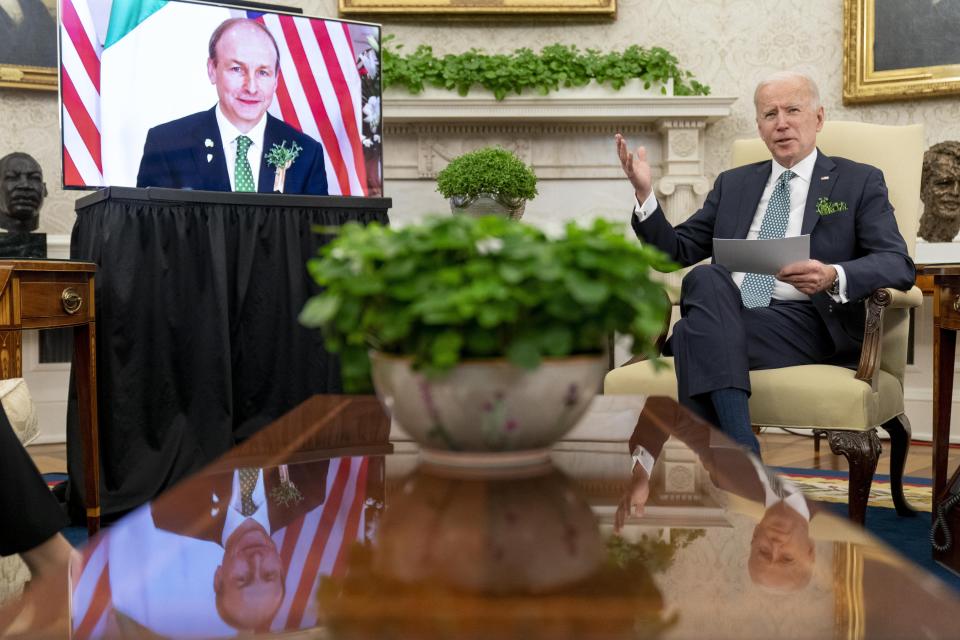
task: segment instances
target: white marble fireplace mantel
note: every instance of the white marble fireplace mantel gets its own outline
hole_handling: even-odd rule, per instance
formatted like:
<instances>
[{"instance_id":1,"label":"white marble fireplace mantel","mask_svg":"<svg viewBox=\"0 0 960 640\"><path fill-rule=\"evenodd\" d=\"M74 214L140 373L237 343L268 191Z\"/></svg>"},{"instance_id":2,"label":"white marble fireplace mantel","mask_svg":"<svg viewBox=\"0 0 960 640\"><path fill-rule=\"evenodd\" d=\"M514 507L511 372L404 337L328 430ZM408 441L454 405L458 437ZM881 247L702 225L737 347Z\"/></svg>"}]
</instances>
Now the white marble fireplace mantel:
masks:
<instances>
[{"instance_id":1,"label":"white marble fireplace mantel","mask_svg":"<svg viewBox=\"0 0 960 640\"><path fill-rule=\"evenodd\" d=\"M524 220L539 225L551 226L572 219L588 221L596 217L619 218L629 206L631 192L616 158L613 135L621 131L632 146L645 145L655 174L656 188L669 217L689 215L709 188L703 169L706 125L730 115L734 97L682 97L616 92L600 87L589 87L542 95L509 96L501 102L483 94L461 97L452 92L429 88L420 96L388 89L383 99L385 195L392 197L391 222L398 225L421 218L424 214L449 212L447 203L435 190L435 176L451 159L482 146L499 145L516 153L538 176L538 196L527 204Z\"/></svg>"},{"instance_id":2,"label":"white marble fireplace mantel","mask_svg":"<svg viewBox=\"0 0 960 640\"><path fill-rule=\"evenodd\" d=\"M484 122L655 122L662 119L693 118L709 123L730 114L730 108L736 98L708 96L660 96L656 95L626 96L611 90L599 92L568 90L542 96L538 95L522 96L510 95L502 101L473 95L461 97L452 92L429 88L421 94L413 95L402 91L388 90L384 97L384 120L389 123Z\"/></svg>"}]
</instances>

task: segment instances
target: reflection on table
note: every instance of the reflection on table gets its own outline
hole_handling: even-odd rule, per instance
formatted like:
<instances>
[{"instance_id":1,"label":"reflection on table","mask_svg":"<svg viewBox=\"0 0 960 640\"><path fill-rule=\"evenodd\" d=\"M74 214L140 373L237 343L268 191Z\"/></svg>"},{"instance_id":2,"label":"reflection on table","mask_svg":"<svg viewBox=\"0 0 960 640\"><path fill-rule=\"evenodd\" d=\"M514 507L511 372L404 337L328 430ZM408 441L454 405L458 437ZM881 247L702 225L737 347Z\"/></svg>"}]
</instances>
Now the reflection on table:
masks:
<instances>
[{"instance_id":1,"label":"reflection on table","mask_svg":"<svg viewBox=\"0 0 960 640\"><path fill-rule=\"evenodd\" d=\"M582 434L557 446L550 461L495 472L418 463L417 447L394 432L373 398L325 396L312 398L240 448L104 532L84 549L82 565L74 567L69 611L65 587L43 605L51 613L27 631L63 638L70 624L75 638L128 637L230 637L252 633L268 637L313 629L332 637L543 638L570 637L951 637L959 603L953 593L848 522L833 517L670 400L648 399L638 420L625 427L594 411L586 419L597 429L593 439ZM0 629L13 630L8 609L0 613Z\"/></svg>"}]
</instances>

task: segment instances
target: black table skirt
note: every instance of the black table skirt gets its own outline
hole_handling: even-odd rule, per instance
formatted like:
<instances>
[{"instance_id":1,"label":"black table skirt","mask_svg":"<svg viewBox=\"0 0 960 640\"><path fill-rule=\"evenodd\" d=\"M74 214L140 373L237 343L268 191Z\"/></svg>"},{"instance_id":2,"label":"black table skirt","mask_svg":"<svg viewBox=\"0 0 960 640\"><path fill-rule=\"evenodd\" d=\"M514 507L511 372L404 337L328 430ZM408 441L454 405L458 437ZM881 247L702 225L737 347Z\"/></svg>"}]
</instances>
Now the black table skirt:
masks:
<instances>
[{"instance_id":1,"label":"black table skirt","mask_svg":"<svg viewBox=\"0 0 960 640\"><path fill-rule=\"evenodd\" d=\"M338 226L350 221L388 223L389 199L321 198L247 194L217 194L148 189L112 189L79 199L71 246L71 258L96 262L97 377L101 463L101 500L103 516L125 512L146 502L314 394L341 392L338 361L323 349L319 332L301 327L296 319L307 298L318 291L305 269L305 264L331 236L316 233L316 226ZM67 433L72 512L81 505L82 461L74 398L71 394Z\"/></svg>"}]
</instances>

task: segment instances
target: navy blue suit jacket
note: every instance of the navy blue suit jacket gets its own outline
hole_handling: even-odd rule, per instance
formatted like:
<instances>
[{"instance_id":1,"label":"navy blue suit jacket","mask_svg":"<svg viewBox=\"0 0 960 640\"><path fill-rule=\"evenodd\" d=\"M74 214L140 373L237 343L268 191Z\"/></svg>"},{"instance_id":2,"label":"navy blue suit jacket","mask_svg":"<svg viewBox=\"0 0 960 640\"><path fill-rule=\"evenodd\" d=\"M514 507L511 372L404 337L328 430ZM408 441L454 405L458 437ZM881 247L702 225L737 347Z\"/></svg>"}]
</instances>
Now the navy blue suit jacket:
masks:
<instances>
[{"instance_id":1,"label":"navy blue suit jacket","mask_svg":"<svg viewBox=\"0 0 960 640\"><path fill-rule=\"evenodd\" d=\"M225 153L214 108L150 128L148 132L137 178L137 187L156 187L218 191L232 191L227 166L229 152ZM323 150L318 142L267 113L263 148L265 153L275 144L287 143L288 148L294 141L303 149L286 173L284 192L290 194L324 195L328 193ZM258 193L273 193L275 168L262 159L258 182ZM206 145L207 140L212 141L213 147Z\"/></svg>"},{"instance_id":2,"label":"navy blue suit jacket","mask_svg":"<svg viewBox=\"0 0 960 640\"><path fill-rule=\"evenodd\" d=\"M810 297L824 321L836 347L835 361L847 363L858 355L863 338L865 319L863 300L879 287L909 290L915 281L915 268L897 226L882 172L871 166L840 158L834 158L818 153L804 210L801 234L810 234L810 257L824 263L842 266L846 275L848 304L837 304L823 291ZM746 237L772 169L771 160L727 170L719 175L702 208L681 224L672 228L660 208L643 222L633 217L633 228L640 239L658 247L683 267L695 264L711 256L713 238L742 239ZM820 198L846 204L846 210L820 216L816 206Z\"/></svg>"},{"instance_id":3,"label":"navy blue suit jacket","mask_svg":"<svg viewBox=\"0 0 960 640\"><path fill-rule=\"evenodd\" d=\"M182 535L213 542L220 544L228 506L232 498L233 470L209 475L198 474L151 503L151 513L154 523L158 528ZM286 505L278 503L271 493L281 483L278 467L263 469L269 521L273 532L279 530L323 503L326 496L326 480L329 467L329 460L288 465L291 481L301 493L302 500Z\"/></svg>"}]
</instances>

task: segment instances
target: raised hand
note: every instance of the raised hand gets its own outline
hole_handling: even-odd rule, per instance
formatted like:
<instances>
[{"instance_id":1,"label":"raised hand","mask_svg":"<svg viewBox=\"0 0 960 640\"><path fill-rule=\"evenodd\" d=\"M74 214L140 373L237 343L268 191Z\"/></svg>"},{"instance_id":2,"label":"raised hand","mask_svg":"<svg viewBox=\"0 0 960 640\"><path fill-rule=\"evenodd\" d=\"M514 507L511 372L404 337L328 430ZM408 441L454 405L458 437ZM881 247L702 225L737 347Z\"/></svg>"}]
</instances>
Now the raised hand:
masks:
<instances>
[{"instance_id":1,"label":"raised hand","mask_svg":"<svg viewBox=\"0 0 960 640\"><path fill-rule=\"evenodd\" d=\"M634 188L637 199L642 204L650 194L652 189L652 175L650 166L647 160L645 146L638 147L635 154L629 153L625 139L618 132L615 136L618 156L623 170Z\"/></svg>"}]
</instances>

